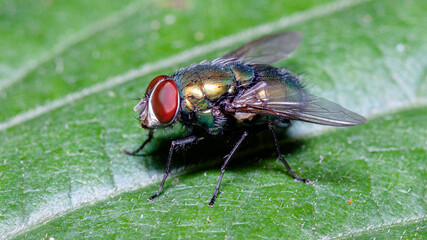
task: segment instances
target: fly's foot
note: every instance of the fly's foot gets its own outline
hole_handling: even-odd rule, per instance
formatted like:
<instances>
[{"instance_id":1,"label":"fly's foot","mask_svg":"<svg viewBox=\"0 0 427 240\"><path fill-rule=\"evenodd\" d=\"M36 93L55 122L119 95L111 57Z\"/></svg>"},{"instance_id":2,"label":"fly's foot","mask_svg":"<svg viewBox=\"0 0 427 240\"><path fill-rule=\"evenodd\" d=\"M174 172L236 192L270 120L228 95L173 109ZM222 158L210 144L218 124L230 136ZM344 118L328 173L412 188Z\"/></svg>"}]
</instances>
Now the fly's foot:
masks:
<instances>
[{"instance_id":1,"label":"fly's foot","mask_svg":"<svg viewBox=\"0 0 427 240\"><path fill-rule=\"evenodd\" d=\"M152 196L146 199L149 201L151 201L159 195L157 193Z\"/></svg>"},{"instance_id":2,"label":"fly's foot","mask_svg":"<svg viewBox=\"0 0 427 240\"><path fill-rule=\"evenodd\" d=\"M215 191L212 197L210 202L209 202L208 206L213 207L213 206L215 202L217 197L219 196L217 195L223 193L220 191Z\"/></svg>"},{"instance_id":3,"label":"fly's foot","mask_svg":"<svg viewBox=\"0 0 427 240\"><path fill-rule=\"evenodd\" d=\"M130 155L134 156L132 155L136 155L137 152L135 151L122 150L122 154Z\"/></svg>"},{"instance_id":4,"label":"fly's foot","mask_svg":"<svg viewBox=\"0 0 427 240\"><path fill-rule=\"evenodd\" d=\"M216 196L214 196L214 198L213 196L211 200L208 205L208 206L213 207L214 204L216 199Z\"/></svg>"},{"instance_id":5,"label":"fly's foot","mask_svg":"<svg viewBox=\"0 0 427 240\"><path fill-rule=\"evenodd\" d=\"M298 178L296 178L296 180L307 184L311 183L312 182L308 179Z\"/></svg>"}]
</instances>

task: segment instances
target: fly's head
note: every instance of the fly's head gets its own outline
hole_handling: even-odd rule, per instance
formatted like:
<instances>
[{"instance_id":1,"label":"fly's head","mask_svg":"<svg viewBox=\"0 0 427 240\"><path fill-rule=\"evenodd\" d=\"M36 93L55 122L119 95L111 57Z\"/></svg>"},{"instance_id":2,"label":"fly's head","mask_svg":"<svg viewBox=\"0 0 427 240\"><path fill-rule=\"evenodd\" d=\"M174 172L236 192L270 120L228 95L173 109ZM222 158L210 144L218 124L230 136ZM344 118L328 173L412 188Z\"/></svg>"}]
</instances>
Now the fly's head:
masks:
<instances>
[{"instance_id":1,"label":"fly's head","mask_svg":"<svg viewBox=\"0 0 427 240\"><path fill-rule=\"evenodd\" d=\"M142 124L141 125L143 128L152 129L164 127L168 126L174 122L178 113L180 102L179 90L176 84L170 77L165 75L161 75L153 79L147 88L144 98L134 107L135 112L139 110L139 117Z\"/></svg>"}]
</instances>

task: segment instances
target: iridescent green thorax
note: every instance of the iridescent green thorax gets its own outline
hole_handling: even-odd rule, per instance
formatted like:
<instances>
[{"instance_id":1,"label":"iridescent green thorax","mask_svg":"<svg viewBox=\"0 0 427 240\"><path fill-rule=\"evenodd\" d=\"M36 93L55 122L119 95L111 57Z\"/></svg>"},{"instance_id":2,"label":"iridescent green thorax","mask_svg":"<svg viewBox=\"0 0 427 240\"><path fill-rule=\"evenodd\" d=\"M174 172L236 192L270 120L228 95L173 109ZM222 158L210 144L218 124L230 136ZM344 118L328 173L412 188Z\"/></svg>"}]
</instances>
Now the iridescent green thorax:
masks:
<instances>
[{"instance_id":1,"label":"iridescent green thorax","mask_svg":"<svg viewBox=\"0 0 427 240\"><path fill-rule=\"evenodd\" d=\"M228 64L211 62L201 63L202 64L193 65L187 68L179 70L172 78L179 84L181 95L181 104L182 114L191 114L195 117L194 124L208 130L208 133L215 134L221 130L226 121L223 116L218 116L213 113L215 103L222 97L236 93L236 87L249 84L253 80L254 76L252 68L243 64L234 63Z\"/></svg>"},{"instance_id":2,"label":"iridescent green thorax","mask_svg":"<svg viewBox=\"0 0 427 240\"><path fill-rule=\"evenodd\" d=\"M210 109L211 102L216 100L232 88L234 81L234 75L230 68L226 66L221 66L209 64L199 64L188 67L190 68L179 70L173 77L180 85L181 89L183 106L182 110L186 112L190 112L194 111L199 112Z\"/></svg>"}]
</instances>

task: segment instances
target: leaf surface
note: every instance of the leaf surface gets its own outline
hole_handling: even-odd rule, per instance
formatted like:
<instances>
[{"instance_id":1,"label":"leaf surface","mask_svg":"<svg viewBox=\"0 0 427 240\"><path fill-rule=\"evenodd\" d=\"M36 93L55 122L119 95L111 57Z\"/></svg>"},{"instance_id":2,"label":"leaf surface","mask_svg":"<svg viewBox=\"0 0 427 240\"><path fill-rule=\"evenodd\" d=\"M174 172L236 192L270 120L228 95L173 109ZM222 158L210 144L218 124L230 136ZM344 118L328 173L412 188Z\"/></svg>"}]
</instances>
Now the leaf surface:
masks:
<instances>
[{"instance_id":1,"label":"leaf surface","mask_svg":"<svg viewBox=\"0 0 427 240\"><path fill-rule=\"evenodd\" d=\"M420 23L427 22L427 3L420 1L333 1L195 1L165 0L161 1L129 1L118 3L73 3L41 1L19 6L13 1L2 1L0 17L2 35L0 55L0 238L80 238L205 237L252 238L344 238L354 236L362 238L426 238L427 134L427 29ZM296 173L315 182L308 185L293 181L282 164L275 158L271 136L262 133L249 139L234 158L224 177L219 198L213 208L207 207L218 176L222 158L233 143L213 138L175 154L173 172L161 196L152 202L145 200L157 190L162 174L170 141L184 135L182 126L156 132L154 141L137 157L121 155L121 149L135 149L148 135L139 128L132 109L152 78L158 75L173 73L177 68L206 59L213 59L260 35L285 30L299 31L305 35L301 45L287 60L276 64L298 74L313 93L368 117L367 125L351 128L327 129L314 125L296 123L286 132L280 132L282 151Z\"/></svg>"}]
</instances>

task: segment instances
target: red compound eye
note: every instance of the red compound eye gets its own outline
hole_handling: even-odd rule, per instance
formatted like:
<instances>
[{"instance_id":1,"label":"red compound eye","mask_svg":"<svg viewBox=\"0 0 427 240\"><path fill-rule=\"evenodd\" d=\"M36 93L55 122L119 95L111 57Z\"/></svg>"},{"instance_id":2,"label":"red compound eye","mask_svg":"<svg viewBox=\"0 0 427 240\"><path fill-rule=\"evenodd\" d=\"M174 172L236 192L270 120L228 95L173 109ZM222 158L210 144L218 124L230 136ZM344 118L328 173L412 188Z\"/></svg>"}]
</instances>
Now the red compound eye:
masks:
<instances>
[{"instance_id":1,"label":"red compound eye","mask_svg":"<svg viewBox=\"0 0 427 240\"><path fill-rule=\"evenodd\" d=\"M178 107L178 90L176 85L174 81L170 79L166 79L168 80L161 81L154 90L151 95L151 102L153 111L159 122L163 124L167 124L171 122L174 118Z\"/></svg>"},{"instance_id":2,"label":"red compound eye","mask_svg":"<svg viewBox=\"0 0 427 240\"><path fill-rule=\"evenodd\" d=\"M169 79L169 76L165 75L161 75L159 76L158 76L151 81L146 90L146 97L151 92L158 82L168 79Z\"/></svg>"}]
</instances>

